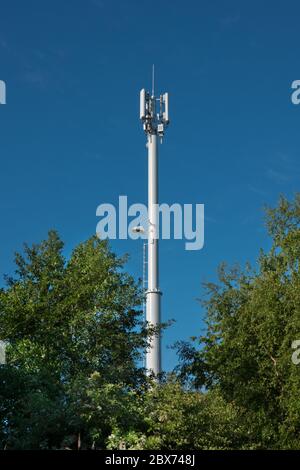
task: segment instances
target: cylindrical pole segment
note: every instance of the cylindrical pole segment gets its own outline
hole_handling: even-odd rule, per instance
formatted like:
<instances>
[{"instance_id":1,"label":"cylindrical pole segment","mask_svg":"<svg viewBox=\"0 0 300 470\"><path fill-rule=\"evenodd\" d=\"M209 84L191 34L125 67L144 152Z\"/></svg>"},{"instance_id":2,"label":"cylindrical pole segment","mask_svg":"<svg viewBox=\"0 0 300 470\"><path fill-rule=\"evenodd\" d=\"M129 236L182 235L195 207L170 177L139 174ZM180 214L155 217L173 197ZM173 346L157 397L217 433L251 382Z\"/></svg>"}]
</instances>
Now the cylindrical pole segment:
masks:
<instances>
[{"instance_id":1,"label":"cylindrical pole segment","mask_svg":"<svg viewBox=\"0 0 300 470\"><path fill-rule=\"evenodd\" d=\"M148 134L148 216L149 220L148 237L148 286L146 304L146 319L150 326L159 326L160 322L160 299L161 293L159 289L158 260L158 240L159 236L158 231L158 169L157 134ZM149 374L153 373L156 377L161 371L161 341L159 333L151 337L150 346L146 354L146 368Z\"/></svg>"}]
</instances>

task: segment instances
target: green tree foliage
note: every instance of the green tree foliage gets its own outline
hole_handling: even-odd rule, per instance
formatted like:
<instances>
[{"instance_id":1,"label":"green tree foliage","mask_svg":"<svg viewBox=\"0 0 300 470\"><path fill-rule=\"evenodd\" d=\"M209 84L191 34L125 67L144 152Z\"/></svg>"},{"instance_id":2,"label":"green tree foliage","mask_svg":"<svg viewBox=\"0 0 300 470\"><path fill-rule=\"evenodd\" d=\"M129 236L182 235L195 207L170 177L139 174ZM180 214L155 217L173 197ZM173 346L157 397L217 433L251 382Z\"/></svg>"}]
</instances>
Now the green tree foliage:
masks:
<instances>
[{"instance_id":1,"label":"green tree foliage","mask_svg":"<svg viewBox=\"0 0 300 470\"><path fill-rule=\"evenodd\" d=\"M238 268L227 269L224 264L219 269L219 285L210 284L206 285L209 296L205 304L207 315L207 333L199 339L200 348L184 344L180 346L182 365L180 372L181 378L191 378L196 387L204 386L209 390L213 390L217 387L226 403L235 403L248 429L243 446L250 448L300 448L300 367L292 363L292 342L300 338L300 194L292 202L288 202L285 198L281 198L278 207L267 210L266 223L273 242L269 253L261 252L257 262L257 268L254 272L248 267L243 271Z\"/></svg>"},{"instance_id":2,"label":"green tree foliage","mask_svg":"<svg viewBox=\"0 0 300 470\"><path fill-rule=\"evenodd\" d=\"M217 389L207 393L203 393L194 390L184 389L176 380L172 378L165 383L158 385L156 384L149 388L135 400L136 414L138 418L132 427L126 428L115 427L108 441L108 448L116 449L122 441L128 449L149 449L180 450L199 449L197 450L230 449L238 448L242 441L244 432L243 423L240 419L236 408L224 400Z\"/></svg>"},{"instance_id":3,"label":"green tree foliage","mask_svg":"<svg viewBox=\"0 0 300 470\"><path fill-rule=\"evenodd\" d=\"M31 247L25 246L24 254L16 254L16 274L0 292L0 339L7 342L7 364L0 366L0 436L2 448L14 449L84 448L171 449L294 449L300 447L300 366L292 362L292 343L300 338L300 195L292 203L281 197L277 208L267 210L266 224L273 243L269 252L260 252L255 269L219 266L219 283L206 285L208 297L205 303L207 328L196 344L180 343L179 348L179 364L176 381L173 375L158 385L145 378L143 368L138 366L141 353L145 349L149 335L154 333L142 322L139 309L141 294L133 279L123 271L124 260L116 257L105 242L93 238L75 248L67 260L63 257L63 244L56 232L50 232L47 240Z\"/></svg>"},{"instance_id":4,"label":"green tree foliage","mask_svg":"<svg viewBox=\"0 0 300 470\"><path fill-rule=\"evenodd\" d=\"M103 446L112 425L109 415L118 416L118 411L114 409L114 397L126 395L126 390L140 385L144 380L143 369L137 365L141 352L146 346L147 331L141 319L139 289L131 277L123 271L124 260L112 254L106 242L93 238L75 248L68 260L63 257L63 244L56 232L50 231L47 240L31 247L25 245L24 254L16 254L16 276L7 280L7 287L0 292L0 338L8 342L7 351L8 364L0 367L0 411L2 448L46 448Z\"/></svg>"}]
</instances>

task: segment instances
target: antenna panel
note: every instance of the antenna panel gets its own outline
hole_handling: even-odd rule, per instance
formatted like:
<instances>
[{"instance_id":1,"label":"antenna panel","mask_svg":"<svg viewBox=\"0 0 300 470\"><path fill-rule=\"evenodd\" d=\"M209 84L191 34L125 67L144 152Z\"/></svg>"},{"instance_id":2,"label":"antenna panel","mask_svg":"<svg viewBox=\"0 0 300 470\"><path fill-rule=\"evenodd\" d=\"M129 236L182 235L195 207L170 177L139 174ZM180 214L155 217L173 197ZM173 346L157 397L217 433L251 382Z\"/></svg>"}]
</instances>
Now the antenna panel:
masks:
<instances>
[{"instance_id":1,"label":"antenna panel","mask_svg":"<svg viewBox=\"0 0 300 470\"><path fill-rule=\"evenodd\" d=\"M146 118L146 93L145 89L142 89L140 92L140 119L143 120Z\"/></svg>"},{"instance_id":2,"label":"antenna panel","mask_svg":"<svg viewBox=\"0 0 300 470\"><path fill-rule=\"evenodd\" d=\"M163 97L165 106L164 114L163 116L166 123L170 122L169 121L169 95L168 93L164 93Z\"/></svg>"}]
</instances>

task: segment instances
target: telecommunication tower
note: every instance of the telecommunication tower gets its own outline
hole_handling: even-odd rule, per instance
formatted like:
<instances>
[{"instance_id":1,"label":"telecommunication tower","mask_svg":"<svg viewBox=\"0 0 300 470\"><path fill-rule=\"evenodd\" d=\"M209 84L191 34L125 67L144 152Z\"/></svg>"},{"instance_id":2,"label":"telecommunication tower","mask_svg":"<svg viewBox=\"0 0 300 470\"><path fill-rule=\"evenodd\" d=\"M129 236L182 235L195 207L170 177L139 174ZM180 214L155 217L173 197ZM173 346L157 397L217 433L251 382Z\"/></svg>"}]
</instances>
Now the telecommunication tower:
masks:
<instances>
[{"instance_id":1,"label":"telecommunication tower","mask_svg":"<svg viewBox=\"0 0 300 470\"><path fill-rule=\"evenodd\" d=\"M158 239L159 239L158 226L158 138L162 142L165 130L169 123L169 97L168 93L161 94L157 99L154 92L154 65L153 67L152 94L144 89L140 90L140 118L143 124L143 128L147 136L148 162L148 256L147 264L148 270L148 277L146 295L146 319L150 326L157 327L161 324L161 297L162 293L159 287L159 258ZM151 338L150 347L146 353L146 367L148 374L154 374L157 378L161 372L161 341L160 334L156 334Z\"/></svg>"}]
</instances>

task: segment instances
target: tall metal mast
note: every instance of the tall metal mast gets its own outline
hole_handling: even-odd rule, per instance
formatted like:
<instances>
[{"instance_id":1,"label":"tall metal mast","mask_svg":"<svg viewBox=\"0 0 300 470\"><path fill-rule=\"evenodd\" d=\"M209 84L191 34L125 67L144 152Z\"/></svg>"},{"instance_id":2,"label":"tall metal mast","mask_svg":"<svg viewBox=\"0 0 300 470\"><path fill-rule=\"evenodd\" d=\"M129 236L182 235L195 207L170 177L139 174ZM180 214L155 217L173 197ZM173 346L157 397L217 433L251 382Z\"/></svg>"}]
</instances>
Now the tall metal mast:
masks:
<instances>
[{"instance_id":1,"label":"tall metal mast","mask_svg":"<svg viewBox=\"0 0 300 470\"><path fill-rule=\"evenodd\" d=\"M168 107L168 93L164 93L157 99L154 94L154 66L153 73L152 92L151 94L143 88L140 93L140 118L143 123L143 128L147 136L148 160L148 267L148 279L146 295L146 319L150 326L158 327L161 321L160 308L160 298L162 294L159 287L159 263L158 240L159 236L158 229L158 138L162 139L166 128L169 122ZM146 353L146 367L148 374L153 374L157 377L161 372L161 342L160 333L152 337L150 343L150 347Z\"/></svg>"}]
</instances>

